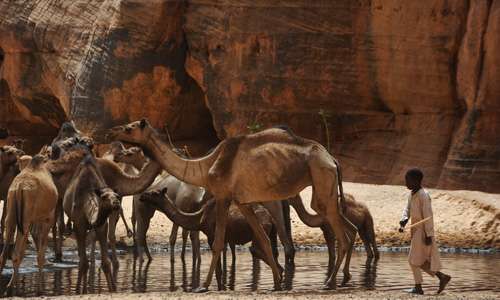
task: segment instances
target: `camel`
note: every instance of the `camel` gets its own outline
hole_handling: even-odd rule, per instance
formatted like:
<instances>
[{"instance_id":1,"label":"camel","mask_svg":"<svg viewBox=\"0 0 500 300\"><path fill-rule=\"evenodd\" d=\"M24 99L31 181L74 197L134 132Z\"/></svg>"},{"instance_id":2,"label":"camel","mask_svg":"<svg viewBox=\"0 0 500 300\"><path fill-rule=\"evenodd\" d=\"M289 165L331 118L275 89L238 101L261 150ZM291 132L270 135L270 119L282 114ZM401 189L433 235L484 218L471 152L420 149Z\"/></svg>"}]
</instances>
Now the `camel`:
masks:
<instances>
[{"instance_id":1,"label":"camel","mask_svg":"<svg viewBox=\"0 0 500 300\"><path fill-rule=\"evenodd\" d=\"M164 190L145 192L141 195L140 201L150 204L165 214L173 223L193 231L202 231L207 237L208 243L211 249L214 245L216 230L216 203L212 196L199 211L192 213L185 213L175 206L172 199L168 197L168 191L165 187ZM233 266L235 263L235 245L243 245L252 242L251 252L255 257L263 259L268 264L270 263L263 254L249 224L236 205L234 203L230 205L227 220L228 228L225 233L225 243L229 244L233 255ZM252 205L252 209L255 213L266 234L273 242L273 262L277 257L276 229L268 211L259 205ZM216 271L217 282L219 290L223 289L222 282L220 261ZM279 265L277 266L282 269Z\"/></svg>"},{"instance_id":2,"label":"camel","mask_svg":"<svg viewBox=\"0 0 500 300\"><path fill-rule=\"evenodd\" d=\"M121 196L133 195L144 191L154 180L161 171L160 167L157 163L152 161L145 165L143 169L136 175L131 175L127 174L113 161L101 158L95 158L96 164L104 179L107 185ZM48 167L53 177L60 194L64 194L75 171L82 160L89 150L88 141L79 139L70 143L70 146L61 150L59 146L53 147L52 154L57 153L57 155L53 156L54 160L49 161ZM56 255L56 260L62 259L61 243L57 241L55 249ZM62 241L62 237L55 240Z\"/></svg>"},{"instance_id":3,"label":"camel","mask_svg":"<svg viewBox=\"0 0 500 300\"><path fill-rule=\"evenodd\" d=\"M87 293L87 273L89 265L86 253L86 241L88 230L95 230L96 237L100 244L101 256L101 266L106 278L109 291L111 292L116 290L115 282L111 268L111 263L107 254L108 248L107 238L108 230L108 225L107 220L111 212L120 209L120 203L119 196L110 188L106 184L100 171L96 161L91 154L87 154L76 171L65 193L63 203L64 211L74 224L74 230L76 237L78 247L79 263L79 269L77 286L78 292Z\"/></svg>"},{"instance_id":4,"label":"camel","mask_svg":"<svg viewBox=\"0 0 500 300\"><path fill-rule=\"evenodd\" d=\"M8 255L8 249L13 240L16 229L17 227L17 232L13 257L12 262L14 271L8 284L8 288L14 287L15 283L28 241L28 233L35 232L34 238L37 250L37 263L41 274L45 261L45 252L48 241L48 233L54 221L58 195L57 189L47 168L46 158L40 155L36 155L32 159L28 166L22 170L20 174L14 179L9 189L7 199L6 236L5 243L0 260L0 274L3 269Z\"/></svg>"},{"instance_id":5,"label":"camel","mask_svg":"<svg viewBox=\"0 0 500 300\"><path fill-rule=\"evenodd\" d=\"M313 185L312 208L322 217L336 235L340 247L334 270L327 281L327 288L336 288L336 276L351 242L346 232L356 232L355 226L346 219L339 208L343 198L340 167L336 161L320 143L296 136L292 131L279 128L271 128L256 133L229 138L223 141L207 156L196 159L184 159L175 154L145 119L110 129L109 137L125 142L141 146L147 155L155 160L170 174L187 183L204 188L216 198L216 217L217 223L211 263L205 282L197 291L204 292L208 290L217 263L223 250L229 204L234 201L254 231L256 237L273 272L274 288L279 291L282 274L273 258L269 240L249 204L287 199L296 195L307 186Z\"/></svg>"},{"instance_id":6,"label":"camel","mask_svg":"<svg viewBox=\"0 0 500 300\"><path fill-rule=\"evenodd\" d=\"M4 205L0 222L0 244L4 245L3 244L3 235L5 226L6 208L6 200L9 188L11 184L14 179L20 172L19 167L18 160L24 153L23 151L13 146L4 146L0 148L0 201L5 200Z\"/></svg>"},{"instance_id":7,"label":"camel","mask_svg":"<svg viewBox=\"0 0 500 300\"><path fill-rule=\"evenodd\" d=\"M373 219L367 207L363 203L357 202L353 196L349 194L345 194L344 211L345 216L357 227L359 235L364 244L365 249L367 253L367 259L372 260L375 256L375 260L379 260L379 254L376 243ZM323 219L318 215L313 215L306 211L300 196L297 196L288 200L289 202L294 208L302 222L308 226L313 227L320 227L322 230L329 249L329 262L328 269L331 273L335 260L335 236L328 228L325 224ZM352 250L352 246L348 252L346 261L343 272L344 274L342 285L345 285L351 278L349 267ZM351 239L354 242L355 235Z\"/></svg>"},{"instance_id":8,"label":"camel","mask_svg":"<svg viewBox=\"0 0 500 300\"><path fill-rule=\"evenodd\" d=\"M138 174L147 161L147 158L142 154L142 150L137 147L132 147L127 149L119 142L112 143L110 149L101 158L116 162L125 173L133 176L134 175ZM119 266L116 249L116 226L120 216L126 228L128 237L132 237L133 233L127 223L121 207L122 197L120 197L120 209L116 211L111 212L108 222L108 240L112 255L111 255L113 266L116 270ZM95 240L92 241L91 260L94 260Z\"/></svg>"},{"instance_id":9,"label":"camel","mask_svg":"<svg viewBox=\"0 0 500 300\"><path fill-rule=\"evenodd\" d=\"M199 210L207 198L204 189L181 181L175 177L165 174L160 176L158 182L152 185L147 191L152 191L167 188L169 198L174 200L175 205L183 212L193 212ZM269 212L273 216L273 220L285 250L285 260L287 265L293 265L295 252L291 232L288 202L274 201L263 203L263 205ZM149 223L155 212L154 208L145 204L141 201L137 201L139 197L134 196L134 211L133 220L139 220L138 228L137 249L137 254L141 262L144 251L151 261L151 256L146 241L146 234ZM119 145L114 145L114 156L115 161L128 164L138 163L135 161L144 162L140 159L135 160L133 155L138 153L142 154L142 150L139 152L132 147L127 151L120 142ZM199 234L197 231L191 233L183 228L182 233L182 244L181 259L184 260L185 256L186 241L189 234L191 239L193 250L193 262L201 260L199 250ZM169 241L171 250L171 258L172 260L178 231L178 225L174 223L171 232ZM185 151L177 148L172 147L173 151L178 155L185 158L188 157ZM233 261L234 259L234 250L233 252Z\"/></svg>"}]
</instances>

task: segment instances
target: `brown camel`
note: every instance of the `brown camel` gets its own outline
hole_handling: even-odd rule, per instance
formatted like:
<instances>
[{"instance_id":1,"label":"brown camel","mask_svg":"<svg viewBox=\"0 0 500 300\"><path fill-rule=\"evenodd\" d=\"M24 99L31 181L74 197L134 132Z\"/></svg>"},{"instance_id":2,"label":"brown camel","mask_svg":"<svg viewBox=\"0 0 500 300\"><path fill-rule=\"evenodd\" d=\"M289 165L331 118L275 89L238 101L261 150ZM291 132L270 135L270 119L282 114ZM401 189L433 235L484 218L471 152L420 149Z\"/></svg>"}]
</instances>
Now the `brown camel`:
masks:
<instances>
[{"instance_id":1,"label":"brown camel","mask_svg":"<svg viewBox=\"0 0 500 300\"><path fill-rule=\"evenodd\" d=\"M134 201L133 226L135 229L137 256L141 262L144 251L150 261L151 257L147 244L146 237L151 219L158 208L146 202L140 200L142 194L148 193L148 194L166 190L169 197L180 210L187 213L198 211L206 201L208 196L204 189L187 184L170 175L164 173L157 178L153 185L140 195L134 196ZM201 263L199 234L198 230L191 231L183 227L182 234L183 241L182 246L181 258L184 262L187 237L190 236L192 247L193 264ZM171 259L174 259L174 251L179 225L173 222L169 241L171 252Z\"/></svg>"},{"instance_id":2,"label":"brown camel","mask_svg":"<svg viewBox=\"0 0 500 300\"><path fill-rule=\"evenodd\" d=\"M219 144L211 154L199 159L184 159L175 154L166 143L162 141L159 135L145 119L111 129L110 136L120 141L140 145L148 156L159 162L167 172L187 183L204 188L215 196L216 202L216 216L217 224L211 264L205 281L199 292L207 291L224 245L224 241L229 205L234 200L253 229L260 246L264 250L266 259L270 264L273 274L275 289L281 289L282 274L273 258L269 240L249 204L287 199L296 195L307 186L313 185L312 208L323 217L337 237L339 248L339 252L335 267L327 282L327 287L336 288L336 276L351 243L346 231L356 232L356 227L344 218L339 208L339 193L343 200L339 165L323 146L317 142L299 137L290 131L279 128L268 129L260 132L226 139Z\"/></svg>"},{"instance_id":3,"label":"brown camel","mask_svg":"<svg viewBox=\"0 0 500 300\"><path fill-rule=\"evenodd\" d=\"M74 224L74 230L76 237L78 247L79 263L79 269L77 286L78 292L87 293L87 273L89 265L86 253L86 241L88 230L95 230L96 237L100 244L101 256L101 267L106 277L109 291L111 292L116 290L115 282L111 268L111 264L107 254L108 248L107 236L108 230L107 220L110 213L114 210L120 209L120 203L119 196L110 188L106 184L100 171L96 161L89 153L84 159L76 171L65 193L63 203L64 211Z\"/></svg>"},{"instance_id":4,"label":"brown camel","mask_svg":"<svg viewBox=\"0 0 500 300\"><path fill-rule=\"evenodd\" d=\"M2 146L0 149L0 201L4 201L1 219L0 220L0 244L3 245L3 236L5 227L6 207L6 201L8 190L11 184L14 179L20 172L19 167L18 160L24 153L23 151L13 146Z\"/></svg>"},{"instance_id":5,"label":"brown camel","mask_svg":"<svg viewBox=\"0 0 500 300\"><path fill-rule=\"evenodd\" d=\"M355 200L353 196L349 194L345 194L344 209L345 216L357 227L359 235L364 244L368 259L370 260L374 258L378 261L379 255L376 243L373 219L366 205ZM335 263L335 234L330 231L328 227L320 216L311 214L306 210L300 197L301 196L297 196L288 200L289 202L294 208L302 222L308 226L313 227L320 227L322 230L329 249L329 264L328 269L330 273ZM352 246L348 252L346 261L343 272L344 276L342 284L345 285L351 278L349 267L352 250ZM354 242L355 236L353 236L352 241Z\"/></svg>"},{"instance_id":6,"label":"brown camel","mask_svg":"<svg viewBox=\"0 0 500 300\"><path fill-rule=\"evenodd\" d=\"M133 176L138 174L147 161L147 159L143 154L141 149L137 147L132 147L128 149L125 148L121 142L112 142L110 149L101 158L116 162L125 173ZM116 228L118 220L121 218L126 228L128 237L132 237L133 233L128 224L123 213L123 209L121 207L122 197L120 197L120 209L116 211L111 212L108 222L108 237L109 245L112 254L111 257L114 269L117 269L119 265L117 256L116 245ZM92 243L91 257L92 261L94 259L95 239ZM136 168L134 167L140 165L140 167Z\"/></svg>"},{"instance_id":7,"label":"brown camel","mask_svg":"<svg viewBox=\"0 0 500 300\"><path fill-rule=\"evenodd\" d=\"M141 196L140 200L151 205L165 214L173 223L193 231L202 231L207 237L208 243L211 249L214 245L216 230L216 203L212 196L199 211L192 213L187 213L183 212L177 207L169 197L167 188L159 191L144 192ZM225 233L225 237L224 242L230 245L233 252L233 266L235 256L234 249L236 245L243 245L252 242L251 252L254 256L262 259L268 264L270 263L262 253L251 227L236 205L233 204L229 207L227 223L228 227ZM252 211L254 211L259 222L262 226L266 234L273 241L273 261L277 259L276 229L269 213L266 209L259 205L252 205ZM223 289L222 282L220 262L217 267L216 277L219 290ZM282 268L278 265L281 270Z\"/></svg>"},{"instance_id":8,"label":"brown camel","mask_svg":"<svg viewBox=\"0 0 500 300\"><path fill-rule=\"evenodd\" d=\"M15 285L17 274L25 252L30 231L35 232L34 238L37 249L37 260L40 274L45 263L45 252L47 245L49 231L54 222L56 205L57 205L58 194L57 189L46 166L46 158L40 155L35 155L28 166L22 170L20 174L14 179L9 189L7 199L6 236L5 243L0 260L0 274L5 264L9 250L9 246L13 241L14 235L17 227L17 232L13 257L12 262L14 271L7 288L9 288Z\"/></svg>"},{"instance_id":9,"label":"brown camel","mask_svg":"<svg viewBox=\"0 0 500 300\"><path fill-rule=\"evenodd\" d=\"M135 175L126 174L116 162L100 158L95 158L96 163L107 185L121 196L133 195L144 191L154 180L161 171L161 167L155 162L150 162L143 168L139 174ZM64 194L68 185L73 175L79 164L88 152L88 141L81 140L74 143L68 148L62 150L56 146L55 148L57 153L54 160L49 161L48 167L53 177L60 194ZM62 258L61 243L57 242L55 247L56 257ZM63 240L58 238L56 241Z\"/></svg>"}]
</instances>

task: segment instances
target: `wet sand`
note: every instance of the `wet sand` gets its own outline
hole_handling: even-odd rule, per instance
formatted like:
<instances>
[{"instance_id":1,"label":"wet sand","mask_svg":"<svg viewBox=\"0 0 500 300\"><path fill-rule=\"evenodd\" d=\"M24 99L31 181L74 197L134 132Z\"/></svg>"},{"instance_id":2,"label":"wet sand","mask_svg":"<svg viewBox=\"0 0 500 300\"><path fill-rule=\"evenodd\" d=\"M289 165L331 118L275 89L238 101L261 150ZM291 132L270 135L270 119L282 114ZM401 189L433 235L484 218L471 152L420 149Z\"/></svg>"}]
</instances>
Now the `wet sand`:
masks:
<instances>
[{"instance_id":1,"label":"wet sand","mask_svg":"<svg viewBox=\"0 0 500 300\"><path fill-rule=\"evenodd\" d=\"M498 299L499 293L486 291L476 292L465 292L459 293L445 292L437 297L432 291L428 295L422 296L413 296L400 291L389 292L367 291L359 291L344 293L342 291L334 292L314 292L300 293L292 292L254 293L228 292L210 292L203 294L199 294L176 292L169 292L161 293L157 292L132 294L126 293L70 296L61 296L67 299L72 299L91 300L95 299L110 300L118 299L125 300L132 300L137 299L146 300L169 299L207 299L214 300L237 299L258 299L262 300L275 299L281 299L285 300L290 299L338 299L342 300L347 299L438 299L442 300L461 299ZM61 299L61 297L44 297L44 299ZM38 298L13 298L16 299L40 299Z\"/></svg>"},{"instance_id":2,"label":"wet sand","mask_svg":"<svg viewBox=\"0 0 500 300\"><path fill-rule=\"evenodd\" d=\"M495 248L500 250L500 195L471 191L452 191L429 189L432 199L435 227L438 243L442 247L483 248ZM378 246L399 247L409 245L409 235L408 231L402 234L397 231L402 210L406 204L408 193L407 189L402 186L379 185L352 183L344 183L345 192L353 195L357 200L365 203L373 214ZM291 212L294 240L297 245L325 245L322 233L319 229L306 227L299 219L292 208ZM167 244L172 224L168 218L158 211L152 220L148 235L148 244L163 246ZM127 244L132 246L132 239L126 237L126 231L120 220L117 232L117 238ZM124 199L123 205L126 217L131 217L132 204L131 197ZM309 207L311 196L311 188L307 188L301 193L304 203Z\"/></svg>"}]
</instances>

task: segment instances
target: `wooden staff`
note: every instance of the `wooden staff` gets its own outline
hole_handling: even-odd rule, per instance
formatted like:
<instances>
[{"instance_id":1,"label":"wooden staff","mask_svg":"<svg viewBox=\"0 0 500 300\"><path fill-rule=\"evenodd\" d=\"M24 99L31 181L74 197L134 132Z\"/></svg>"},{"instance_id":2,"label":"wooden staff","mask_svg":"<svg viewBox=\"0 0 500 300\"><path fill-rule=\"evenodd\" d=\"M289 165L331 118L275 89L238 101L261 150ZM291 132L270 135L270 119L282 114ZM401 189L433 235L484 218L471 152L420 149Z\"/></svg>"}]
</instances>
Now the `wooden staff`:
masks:
<instances>
[{"instance_id":1,"label":"wooden staff","mask_svg":"<svg viewBox=\"0 0 500 300\"><path fill-rule=\"evenodd\" d=\"M423 223L424 223L432 218L433 217L429 217L425 218L411 225L405 228L409 229L413 227L415 227Z\"/></svg>"}]
</instances>

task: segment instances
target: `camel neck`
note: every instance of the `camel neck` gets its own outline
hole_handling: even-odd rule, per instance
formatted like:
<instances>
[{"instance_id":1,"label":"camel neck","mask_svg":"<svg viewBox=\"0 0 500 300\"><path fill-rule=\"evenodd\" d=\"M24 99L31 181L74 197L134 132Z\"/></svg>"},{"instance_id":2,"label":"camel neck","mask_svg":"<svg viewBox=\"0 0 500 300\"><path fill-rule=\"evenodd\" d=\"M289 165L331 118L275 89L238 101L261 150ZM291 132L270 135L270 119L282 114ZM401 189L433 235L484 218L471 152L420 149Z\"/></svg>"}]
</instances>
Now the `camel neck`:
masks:
<instances>
[{"instance_id":1,"label":"camel neck","mask_svg":"<svg viewBox=\"0 0 500 300\"><path fill-rule=\"evenodd\" d=\"M161 140L157 133L152 132L146 142L145 146L151 153L154 158L168 173L182 181L199 187L207 188L207 176L210 168L217 157L217 149L210 154L204 157L196 159L187 159L179 157L166 143Z\"/></svg>"}]
</instances>

